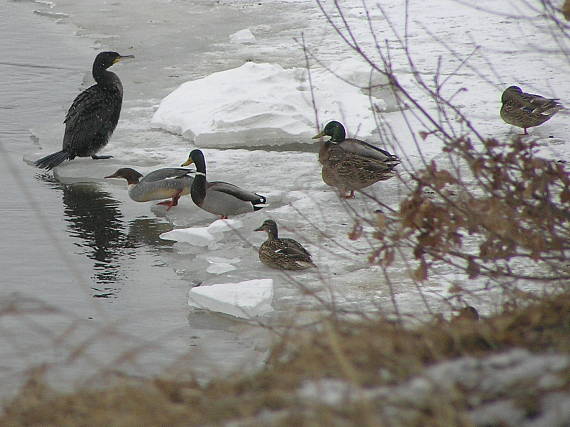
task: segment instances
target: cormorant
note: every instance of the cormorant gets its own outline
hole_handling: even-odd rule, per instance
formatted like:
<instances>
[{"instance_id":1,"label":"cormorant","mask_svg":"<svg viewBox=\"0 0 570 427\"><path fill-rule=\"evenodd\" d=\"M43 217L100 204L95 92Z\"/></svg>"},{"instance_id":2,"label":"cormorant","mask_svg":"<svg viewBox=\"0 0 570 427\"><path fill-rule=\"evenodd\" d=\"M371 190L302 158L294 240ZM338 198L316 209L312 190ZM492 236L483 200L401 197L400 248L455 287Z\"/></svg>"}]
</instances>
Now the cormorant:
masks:
<instances>
[{"instance_id":1,"label":"cormorant","mask_svg":"<svg viewBox=\"0 0 570 427\"><path fill-rule=\"evenodd\" d=\"M78 95L69 109L64 121L66 125L62 150L44 157L35 162L36 167L51 169L57 166L65 160L71 160L77 157L86 157L90 156L94 159L106 159L112 156L97 156L96 153L106 145L116 126L120 115L123 93L121 81L117 75L106 69L125 58L134 58L133 54L124 56L114 52L107 51L99 53L94 60L92 74L96 84L90 87Z\"/></svg>"}]
</instances>

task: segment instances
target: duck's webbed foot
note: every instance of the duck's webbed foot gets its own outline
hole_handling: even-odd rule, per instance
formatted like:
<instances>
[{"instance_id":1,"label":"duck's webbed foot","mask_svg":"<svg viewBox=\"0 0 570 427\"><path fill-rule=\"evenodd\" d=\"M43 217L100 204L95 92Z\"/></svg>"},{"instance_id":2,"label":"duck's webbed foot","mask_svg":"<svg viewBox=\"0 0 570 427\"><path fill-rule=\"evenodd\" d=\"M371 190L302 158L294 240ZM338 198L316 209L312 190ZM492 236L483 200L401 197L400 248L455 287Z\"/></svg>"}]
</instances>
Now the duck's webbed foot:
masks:
<instances>
[{"instance_id":1,"label":"duck's webbed foot","mask_svg":"<svg viewBox=\"0 0 570 427\"><path fill-rule=\"evenodd\" d=\"M178 202L179 198L180 199L182 191L178 191L174 196L173 195L171 200L163 201L156 204L158 205L162 205L167 206L167 207L166 211L170 210L172 207L177 206Z\"/></svg>"}]
</instances>

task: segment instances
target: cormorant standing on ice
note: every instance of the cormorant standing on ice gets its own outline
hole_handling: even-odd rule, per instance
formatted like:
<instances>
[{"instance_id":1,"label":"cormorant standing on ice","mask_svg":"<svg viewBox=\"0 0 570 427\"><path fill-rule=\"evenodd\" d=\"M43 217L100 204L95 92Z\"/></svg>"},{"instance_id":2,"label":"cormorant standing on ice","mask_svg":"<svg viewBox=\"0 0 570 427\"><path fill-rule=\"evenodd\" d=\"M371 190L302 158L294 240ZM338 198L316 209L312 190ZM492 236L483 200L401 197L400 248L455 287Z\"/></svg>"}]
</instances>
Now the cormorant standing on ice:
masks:
<instances>
[{"instance_id":1,"label":"cormorant standing on ice","mask_svg":"<svg viewBox=\"0 0 570 427\"><path fill-rule=\"evenodd\" d=\"M121 81L117 75L106 69L125 58L134 58L132 55L122 56L115 52L100 52L94 60L92 73L96 84L90 87L78 95L69 109L64 122L66 125L62 150L42 158L35 162L35 165L41 168L51 169L57 166L65 160L71 160L77 157L86 157L90 156L94 159L106 159L112 156L97 156L96 153L106 145L116 126L120 115L123 93Z\"/></svg>"}]
</instances>

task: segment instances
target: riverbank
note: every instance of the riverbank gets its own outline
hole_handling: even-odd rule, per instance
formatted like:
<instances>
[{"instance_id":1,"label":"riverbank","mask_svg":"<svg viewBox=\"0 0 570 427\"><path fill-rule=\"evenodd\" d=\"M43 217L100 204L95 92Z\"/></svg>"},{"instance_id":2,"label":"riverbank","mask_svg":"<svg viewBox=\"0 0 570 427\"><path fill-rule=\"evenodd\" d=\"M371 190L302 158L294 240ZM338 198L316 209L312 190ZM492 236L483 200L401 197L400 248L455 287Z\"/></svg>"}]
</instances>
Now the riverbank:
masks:
<instances>
[{"instance_id":1,"label":"riverbank","mask_svg":"<svg viewBox=\"0 0 570 427\"><path fill-rule=\"evenodd\" d=\"M539 426L549 427L569 425L570 415L570 293L525 303L515 309L505 307L502 313L478 320L461 316L451 321L434 320L414 329L402 328L382 318L365 321L324 321L311 331L288 331L278 342L266 367L254 374L237 374L201 385L194 381L176 381L160 379L138 381L126 378L110 388L80 390L66 394L55 392L42 384L41 375L31 379L16 399L6 405L0 424L14 426L48 426L109 425L120 427L162 425L176 426L205 425L320 425L364 425L471 426L476 425Z\"/></svg>"}]
</instances>

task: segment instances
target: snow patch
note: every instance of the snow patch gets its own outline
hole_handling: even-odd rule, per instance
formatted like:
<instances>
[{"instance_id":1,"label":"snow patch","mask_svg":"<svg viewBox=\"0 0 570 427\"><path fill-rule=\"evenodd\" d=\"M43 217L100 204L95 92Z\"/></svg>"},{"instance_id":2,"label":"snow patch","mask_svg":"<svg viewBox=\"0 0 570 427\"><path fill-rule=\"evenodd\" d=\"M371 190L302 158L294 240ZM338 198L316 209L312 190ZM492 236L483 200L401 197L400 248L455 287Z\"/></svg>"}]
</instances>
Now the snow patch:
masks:
<instances>
[{"instance_id":1,"label":"snow patch","mask_svg":"<svg viewBox=\"0 0 570 427\"><path fill-rule=\"evenodd\" d=\"M313 142L310 138L314 133L314 114L310 89L307 79L307 71L303 68L286 69L276 64L247 62L240 67L212 74L206 77L184 83L162 100L152 119L152 126L182 135L202 147L235 147L238 140L244 146L282 145L290 143L293 136L309 143ZM362 135L370 135L375 128L375 122L370 119L371 111L370 98L358 87L346 82L324 69L311 70L315 100L321 116L327 120L341 119L349 131L354 128ZM364 66L357 73L364 86L368 86L370 81L369 67ZM375 100L376 108L385 109L387 105L381 100ZM341 61L337 66L342 70L343 66ZM351 69L350 63L345 69Z\"/></svg>"}]
</instances>

